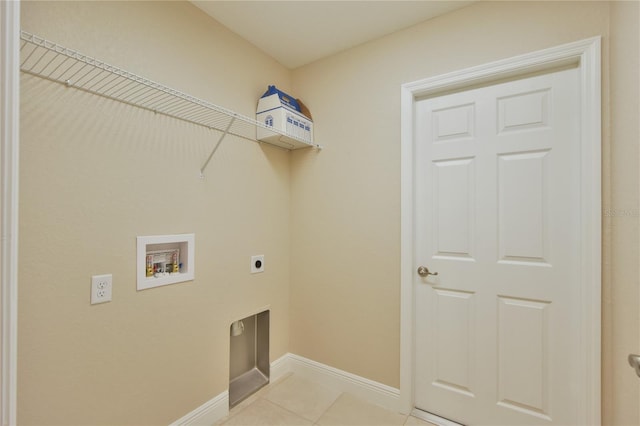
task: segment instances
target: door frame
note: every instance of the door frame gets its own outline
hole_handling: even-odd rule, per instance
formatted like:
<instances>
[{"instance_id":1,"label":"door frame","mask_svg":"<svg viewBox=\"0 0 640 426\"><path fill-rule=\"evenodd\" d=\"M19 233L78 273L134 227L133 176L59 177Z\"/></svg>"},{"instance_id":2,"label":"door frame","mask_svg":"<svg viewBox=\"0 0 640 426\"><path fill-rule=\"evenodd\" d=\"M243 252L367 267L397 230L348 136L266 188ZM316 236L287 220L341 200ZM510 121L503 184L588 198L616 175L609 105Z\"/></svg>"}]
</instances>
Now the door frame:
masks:
<instances>
[{"instance_id":1,"label":"door frame","mask_svg":"<svg viewBox=\"0 0 640 426\"><path fill-rule=\"evenodd\" d=\"M18 226L19 126L19 91L20 1L0 1L0 165L0 216L1 220L0 301L1 305L0 326L0 420L2 426L16 424L17 400L17 366L18 252Z\"/></svg>"},{"instance_id":2,"label":"door frame","mask_svg":"<svg viewBox=\"0 0 640 426\"><path fill-rule=\"evenodd\" d=\"M415 193L414 147L415 103L418 98L519 77L534 73L572 65L577 66L580 77L580 95L581 118L580 136L581 156L580 162L581 172L581 278L582 285L580 316L580 336L582 357L578 360L583 382L576 387L583 392L581 396L583 419L575 419L581 424L596 425L601 423L601 37L596 37L583 40L404 84L401 87L401 319L400 342L400 410L407 414L414 408L415 394L413 375L415 367L414 292L414 281L416 265L414 261Z\"/></svg>"}]
</instances>

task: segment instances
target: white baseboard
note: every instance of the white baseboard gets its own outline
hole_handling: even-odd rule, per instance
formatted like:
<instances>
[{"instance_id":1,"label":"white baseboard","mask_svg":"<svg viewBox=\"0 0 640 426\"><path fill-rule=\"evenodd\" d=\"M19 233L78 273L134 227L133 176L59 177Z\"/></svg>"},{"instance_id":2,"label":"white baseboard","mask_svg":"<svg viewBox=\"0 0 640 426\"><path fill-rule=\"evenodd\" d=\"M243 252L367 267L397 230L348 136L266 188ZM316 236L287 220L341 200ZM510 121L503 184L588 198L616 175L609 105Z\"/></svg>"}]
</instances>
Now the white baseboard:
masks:
<instances>
[{"instance_id":1,"label":"white baseboard","mask_svg":"<svg viewBox=\"0 0 640 426\"><path fill-rule=\"evenodd\" d=\"M229 414L229 396L228 389L181 418L173 422L170 426L181 426L185 425L194 426L210 426L214 424L219 420L225 417Z\"/></svg>"},{"instance_id":2,"label":"white baseboard","mask_svg":"<svg viewBox=\"0 0 640 426\"><path fill-rule=\"evenodd\" d=\"M327 387L352 394L366 401L397 412L400 412L400 390L356 375L297 355L287 353L270 364L270 382L274 382L291 372L300 377L313 381ZM229 414L229 396L227 390L171 424L170 426L189 426L212 425Z\"/></svg>"},{"instance_id":3,"label":"white baseboard","mask_svg":"<svg viewBox=\"0 0 640 426\"><path fill-rule=\"evenodd\" d=\"M289 352L271 363L270 366L270 383L275 382L287 374L291 372L290 356Z\"/></svg>"},{"instance_id":4,"label":"white baseboard","mask_svg":"<svg viewBox=\"0 0 640 426\"><path fill-rule=\"evenodd\" d=\"M299 376L311 380L328 387L352 394L366 401L400 413L400 393L399 389L388 386L318 362L293 354L287 354L290 371Z\"/></svg>"}]
</instances>

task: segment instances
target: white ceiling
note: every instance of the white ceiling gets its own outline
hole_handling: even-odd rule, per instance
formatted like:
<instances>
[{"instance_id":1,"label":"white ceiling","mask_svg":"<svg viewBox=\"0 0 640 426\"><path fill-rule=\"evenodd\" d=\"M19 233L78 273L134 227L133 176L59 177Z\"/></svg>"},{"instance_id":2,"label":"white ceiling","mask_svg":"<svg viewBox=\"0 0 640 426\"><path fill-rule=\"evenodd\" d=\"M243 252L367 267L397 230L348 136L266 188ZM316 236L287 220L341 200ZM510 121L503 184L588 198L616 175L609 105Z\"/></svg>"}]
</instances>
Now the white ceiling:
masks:
<instances>
[{"instance_id":1,"label":"white ceiling","mask_svg":"<svg viewBox=\"0 0 640 426\"><path fill-rule=\"evenodd\" d=\"M366 42L397 31L470 4L473 1L404 1L398 0L376 1L244 1L212 1L192 0L194 4L232 31L250 42L288 68L295 68Z\"/></svg>"}]
</instances>

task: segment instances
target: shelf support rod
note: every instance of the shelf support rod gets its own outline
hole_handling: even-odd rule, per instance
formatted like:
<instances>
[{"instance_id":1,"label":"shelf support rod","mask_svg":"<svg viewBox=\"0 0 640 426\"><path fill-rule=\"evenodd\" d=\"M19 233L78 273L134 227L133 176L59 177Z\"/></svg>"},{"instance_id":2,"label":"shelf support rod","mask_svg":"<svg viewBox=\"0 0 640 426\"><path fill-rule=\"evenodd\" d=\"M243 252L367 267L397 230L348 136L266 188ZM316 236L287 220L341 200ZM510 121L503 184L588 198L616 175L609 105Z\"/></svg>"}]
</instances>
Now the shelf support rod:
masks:
<instances>
[{"instance_id":1,"label":"shelf support rod","mask_svg":"<svg viewBox=\"0 0 640 426\"><path fill-rule=\"evenodd\" d=\"M203 178L204 176L204 171L208 165L213 156L226 136L228 134L231 127L235 121L236 117L232 117L232 118L222 134L218 140L214 148L203 165L200 170L200 177Z\"/></svg>"}]
</instances>

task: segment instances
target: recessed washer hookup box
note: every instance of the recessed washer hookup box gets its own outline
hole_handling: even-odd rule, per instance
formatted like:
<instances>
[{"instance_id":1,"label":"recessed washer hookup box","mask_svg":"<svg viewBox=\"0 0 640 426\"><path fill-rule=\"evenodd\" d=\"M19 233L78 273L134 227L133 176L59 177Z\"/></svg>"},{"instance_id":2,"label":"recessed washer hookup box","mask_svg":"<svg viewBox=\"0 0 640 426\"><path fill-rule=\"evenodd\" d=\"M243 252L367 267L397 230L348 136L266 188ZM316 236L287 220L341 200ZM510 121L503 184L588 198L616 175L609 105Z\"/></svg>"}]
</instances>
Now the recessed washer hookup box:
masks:
<instances>
[{"instance_id":1,"label":"recessed washer hookup box","mask_svg":"<svg viewBox=\"0 0 640 426\"><path fill-rule=\"evenodd\" d=\"M310 117L306 116L303 112L306 108L295 98L279 90L274 86L270 85L264 95L259 99L256 116L256 120L268 127L272 127L274 130L285 133L290 137L311 144L313 143L313 122ZM257 139L262 141L271 142L277 142L283 138L283 136L273 132L261 127L257 127Z\"/></svg>"}]
</instances>

